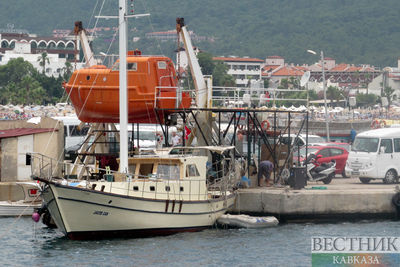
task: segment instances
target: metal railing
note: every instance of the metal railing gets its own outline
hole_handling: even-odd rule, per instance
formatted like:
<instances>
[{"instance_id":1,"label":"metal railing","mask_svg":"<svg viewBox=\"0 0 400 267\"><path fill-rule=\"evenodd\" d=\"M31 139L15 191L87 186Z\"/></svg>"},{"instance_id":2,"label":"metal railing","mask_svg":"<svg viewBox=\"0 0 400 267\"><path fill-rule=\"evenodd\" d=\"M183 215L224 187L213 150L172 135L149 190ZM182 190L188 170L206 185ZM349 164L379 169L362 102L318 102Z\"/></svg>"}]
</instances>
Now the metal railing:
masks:
<instances>
[{"instance_id":1,"label":"metal railing","mask_svg":"<svg viewBox=\"0 0 400 267\"><path fill-rule=\"evenodd\" d=\"M107 169L96 168L96 170L92 169L91 166L81 166L87 169L88 173L98 174L98 171L102 171L107 175L111 175L111 181L107 181L107 176L100 177L96 176L86 176L86 179L80 180L76 179L76 176L71 175L67 172L74 164L66 162L60 162L48 156L35 152L29 153L31 169L31 176L33 179L38 178L52 182L59 182L63 179L63 183L83 186L87 189L118 194L129 196L138 195L142 197L150 197L155 199L196 200L202 200L209 199L212 193L212 198L216 198L226 196L226 190L232 188L234 182L232 172L229 172L226 177L218 178L211 182L204 179L188 178L166 179L155 174L143 175L137 175L130 173L121 173ZM105 187L97 187L97 183L102 183ZM115 181L116 176L120 176L120 181ZM124 181L124 186L120 183Z\"/></svg>"}]
</instances>

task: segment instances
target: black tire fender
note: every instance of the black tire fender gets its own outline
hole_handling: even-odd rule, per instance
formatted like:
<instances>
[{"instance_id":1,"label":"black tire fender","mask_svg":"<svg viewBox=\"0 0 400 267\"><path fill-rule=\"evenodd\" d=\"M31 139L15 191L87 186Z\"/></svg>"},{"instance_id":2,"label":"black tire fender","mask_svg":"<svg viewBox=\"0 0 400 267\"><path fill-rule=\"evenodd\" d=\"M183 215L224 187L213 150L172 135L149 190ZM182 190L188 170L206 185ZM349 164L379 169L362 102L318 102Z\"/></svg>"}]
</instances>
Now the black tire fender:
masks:
<instances>
[{"instance_id":1,"label":"black tire fender","mask_svg":"<svg viewBox=\"0 0 400 267\"><path fill-rule=\"evenodd\" d=\"M392 198L392 202L394 206L395 206L398 211L400 210L400 192L397 192Z\"/></svg>"}]
</instances>

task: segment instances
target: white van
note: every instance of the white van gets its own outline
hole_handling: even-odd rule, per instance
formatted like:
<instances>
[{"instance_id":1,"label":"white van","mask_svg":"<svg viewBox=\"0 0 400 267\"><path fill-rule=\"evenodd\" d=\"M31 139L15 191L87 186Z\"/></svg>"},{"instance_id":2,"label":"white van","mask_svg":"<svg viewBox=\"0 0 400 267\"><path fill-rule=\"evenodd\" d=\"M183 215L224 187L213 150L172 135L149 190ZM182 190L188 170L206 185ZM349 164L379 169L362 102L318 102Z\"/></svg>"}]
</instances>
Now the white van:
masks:
<instances>
[{"instance_id":1,"label":"white van","mask_svg":"<svg viewBox=\"0 0 400 267\"><path fill-rule=\"evenodd\" d=\"M77 116L66 116L62 117L53 117L53 119L63 122L64 128L64 134L65 142L64 146L66 150L70 150L69 149L78 145L82 144L85 139L89 129L89 126L86 124L81 127L79 127L82 122L79 120Z\"/></svg>"},{"instance_id":2,"label":"white van","mask_svg":"<svg viewBox=\"0 0 400 267\"><path fill-rule=\"evenodd\" d=\"M400 128L384 128L380 129L372 130L358 134L355 139L348 157L345 170L347 176L358 177L362 183L368 183L373 179L382 179L384 183L391 183L398 182L398 176L400 172Z\"/></svg>"}]
</instances>

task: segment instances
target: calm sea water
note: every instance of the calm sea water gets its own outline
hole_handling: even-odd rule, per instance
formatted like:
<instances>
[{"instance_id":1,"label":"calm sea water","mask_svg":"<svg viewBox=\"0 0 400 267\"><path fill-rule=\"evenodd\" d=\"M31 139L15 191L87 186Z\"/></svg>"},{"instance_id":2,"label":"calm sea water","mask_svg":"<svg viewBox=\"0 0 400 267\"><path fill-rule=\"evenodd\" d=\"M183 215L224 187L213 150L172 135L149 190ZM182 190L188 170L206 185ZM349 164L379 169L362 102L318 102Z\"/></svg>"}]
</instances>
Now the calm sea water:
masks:
<instances>
[{"instance_id":1,"label":"calm sea water","mask_svg":"<svg viewBox=\"0 0 400 267\"><path fill-rule=\"evenodd\" d=\"M311 223L281 225L273 228L255 229L210 229L195 233L185 233L164 237L160 237L136 239L123 239L92 241L72 241L65 238L55 230L49 229L41 223L36 224L29 218L0 218L0 266L155 266L311 266L311 236L400 236L399 221L368 221L315 224Z\"/></svg>"}]
</instances>

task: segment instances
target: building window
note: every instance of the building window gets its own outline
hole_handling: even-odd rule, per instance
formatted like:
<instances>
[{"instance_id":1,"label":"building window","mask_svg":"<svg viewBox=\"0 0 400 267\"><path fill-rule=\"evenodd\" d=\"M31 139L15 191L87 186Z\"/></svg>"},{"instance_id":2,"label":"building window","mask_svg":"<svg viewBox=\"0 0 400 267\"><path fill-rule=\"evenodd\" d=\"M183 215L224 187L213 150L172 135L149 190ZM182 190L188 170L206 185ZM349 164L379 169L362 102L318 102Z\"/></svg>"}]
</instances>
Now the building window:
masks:
<instances>
[{"instance_id":1,"label":"building window","mask_svg":"<svg viewBox=\"0 0 400 267\"><path fill-rule=\"evenodd\" d=\"M133 62L135 63L128 63L127 65L127 69L130 71L137 71L137 62Z\"/></svg>"},{"instance_id":2,"label":"building window","mask_svg":"<svg viewBox=\"0 0 400 267\"><path fill-rule=\"evenodd\" d=\"M159 61L157 62L158 64L158 69L166 69L167 67L167 63L164 61Z\"/></svg>"}]
</instances>

